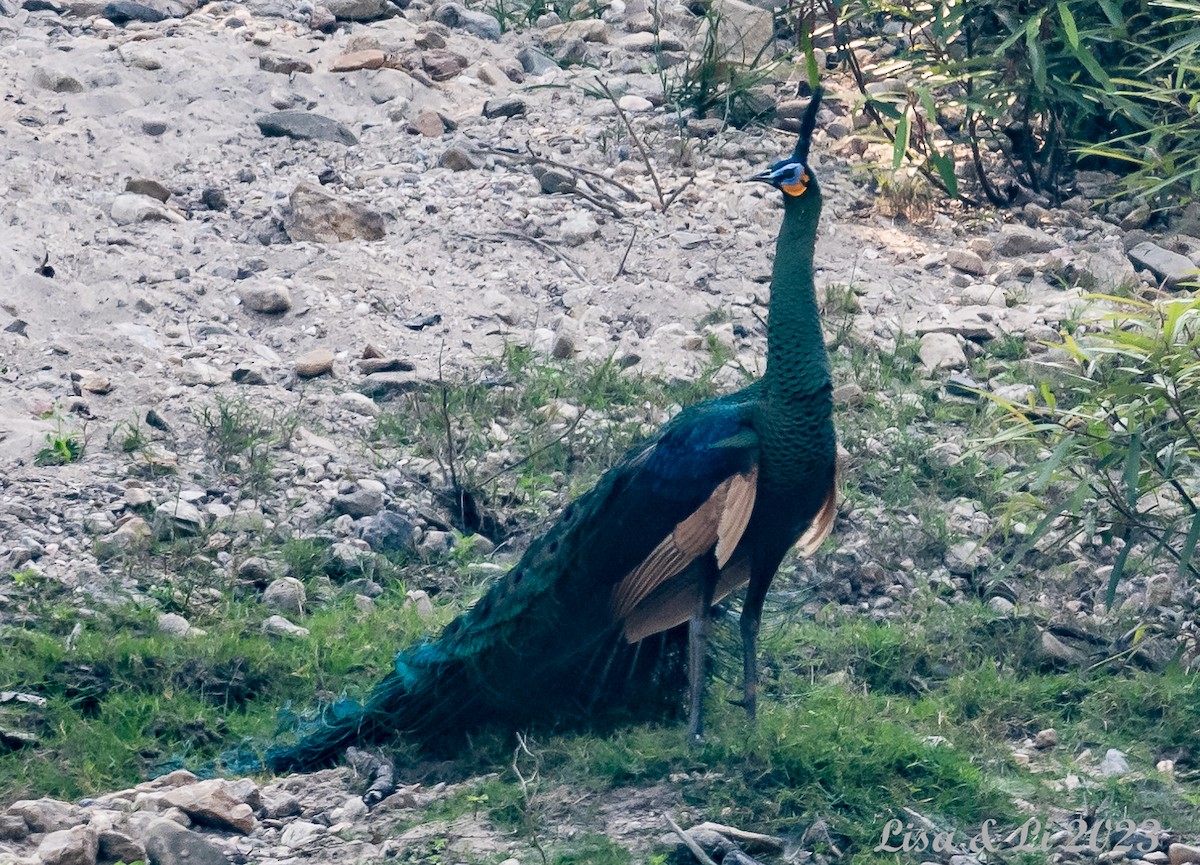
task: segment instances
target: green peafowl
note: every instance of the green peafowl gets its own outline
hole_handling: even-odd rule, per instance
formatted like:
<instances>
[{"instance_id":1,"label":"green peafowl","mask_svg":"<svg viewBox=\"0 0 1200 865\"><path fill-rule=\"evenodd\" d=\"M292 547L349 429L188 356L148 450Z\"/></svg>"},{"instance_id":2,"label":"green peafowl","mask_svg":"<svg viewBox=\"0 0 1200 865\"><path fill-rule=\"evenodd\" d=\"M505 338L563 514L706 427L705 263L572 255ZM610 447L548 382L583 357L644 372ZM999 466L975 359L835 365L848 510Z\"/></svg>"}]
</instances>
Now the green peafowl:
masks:
<instances>
[{"instance_id":1,"label":"green peafowl","mask_svg":"<svg viewBox=\"0 0 1200 865\"><path fill-rule=\"evenodd\" d=\"M682 666L682 633L686 622L689 736L700 739L707 633L713 604L744 585L748 586L740 618L744 671L744 708L753 718L757 696L757 639L766 592L785 554L795 545L811 553L830 532L836 515L836 451L830 378L813 281L814 252L822 193L806 161L821 93L817 90L808 108L793 156L750 178L781 190L785 207L772 275L766 369L763 377L740 391L686 408L601 478L595 488L565 508L557 522L473 608L450 623L436 640L404 652L362 705L345 700L330 708L315 730L295 744L268 750L267 763L276 771L311 768L331 762L346 746L397 732L425 743L478 725L588 718L595 707L677 693L670 675Z\"/></svg>"}]
</instances>

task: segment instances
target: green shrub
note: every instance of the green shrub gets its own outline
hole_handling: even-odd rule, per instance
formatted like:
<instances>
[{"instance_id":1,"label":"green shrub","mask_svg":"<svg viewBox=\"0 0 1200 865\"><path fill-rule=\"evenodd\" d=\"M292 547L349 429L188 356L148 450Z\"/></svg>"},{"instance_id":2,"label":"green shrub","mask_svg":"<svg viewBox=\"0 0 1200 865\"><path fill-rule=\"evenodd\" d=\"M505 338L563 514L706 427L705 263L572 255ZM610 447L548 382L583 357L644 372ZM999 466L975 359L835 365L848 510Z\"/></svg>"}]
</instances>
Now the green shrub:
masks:
<instances>
[{"instance_id":1,"label":"green shrub","mask_svg":"<svg viewBox=\"0 0 1200 865\"><path fill-rule=\"evenodd\" d=\"M852 0L834 23L843 56L853 65L870 113L884 124L895 143L896 168L908 157L956 195L958 182L952 151L955 144L969 145L973 172L985 196L997 205L1009 202L1015 190L1001 176L1054 200L1064 195L1069 168L1103 166L1123 170L1128 192L1147 197L1160 210L1196 197L1200 190L1200 136L1196 135L1200 102L1200 3L1195 0L1039 0L985 0L981 2ZM848 40L849 25L886 21L900 26L899 51L875 72L910 83L892 92L869 92Z\"/></svg>"},{"instance_id":2,"label":"green shrub","mask_svg":"<svg viewBox=\"0 0 1200 865\"><path fill-rule=\"evenodd\" d=\"M1154 301L1100 297L1112 309L1099 319L1099 331L1064 336L1064 347L1074 368L1065 385L1042 384L1039 397L1023 405L997 399L1016 423L1001 439L1040 443L1049 453L1029 470L1027 505L1040 511L1042 518L1023 546L1026 553L1056 524L1065 538L1078 531L1118 548L1104 598L1110 607L1132 551L1140 545L1149 564L1171 561L1182 577L1200 573L1193 558L1200 531L1200 455L1200 299L1188 297Z\"/></svg>"}]
</instances>

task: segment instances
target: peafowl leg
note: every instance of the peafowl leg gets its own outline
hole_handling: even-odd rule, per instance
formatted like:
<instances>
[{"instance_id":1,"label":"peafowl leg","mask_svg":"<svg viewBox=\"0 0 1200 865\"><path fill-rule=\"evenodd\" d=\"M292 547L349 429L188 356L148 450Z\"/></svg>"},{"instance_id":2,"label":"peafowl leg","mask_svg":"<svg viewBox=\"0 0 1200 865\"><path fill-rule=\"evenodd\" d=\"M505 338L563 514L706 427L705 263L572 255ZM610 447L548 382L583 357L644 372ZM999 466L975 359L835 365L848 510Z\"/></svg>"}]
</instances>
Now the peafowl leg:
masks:
<instances>
[{"instance_id":1,"label":"peafowl leg","mask_svg":"<svg viewBox=\"0 0 1200 865\"><path fill-rule=\"evenodd\" d=\"M703 584L697 598L696 606L689 624L689 742L694 745L703 738L703 702L706 673L706 660L708 633L714 594L719 574L715 560L711 555L704 558Z\"/></svg>"},{"instance_id":2,"label":"peafowl leg","mask_svg":"<svg viewBox=\"0 0 1200 865\"><path fill-rule=\"evenodd\" d=\"M753 574L746 593L740 620L740 626L743 644L744 680L744 695L742 704L751 719L755 717L756 709L758 678L757 655L757 641L764 602L771 577L764 579Z\"/></svg>"}]
</instances>

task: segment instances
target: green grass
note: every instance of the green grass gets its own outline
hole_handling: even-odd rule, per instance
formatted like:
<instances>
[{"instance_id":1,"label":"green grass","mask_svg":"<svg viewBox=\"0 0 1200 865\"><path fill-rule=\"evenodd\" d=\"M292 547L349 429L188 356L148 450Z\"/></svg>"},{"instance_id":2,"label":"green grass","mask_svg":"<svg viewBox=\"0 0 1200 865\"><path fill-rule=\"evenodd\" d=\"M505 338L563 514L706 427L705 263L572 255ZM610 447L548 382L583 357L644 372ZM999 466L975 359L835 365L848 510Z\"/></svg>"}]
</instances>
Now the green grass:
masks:
<instances>
[{"instance_id":1,"label":"green grass","mask_svg":"<svg viewBox=\"0 0 1200 865\"><path fill-rule=\"evenodd\" d=\"M632 861L630 853L605 836L597 834L589 834L571 843L555 854L552 860L553 865L629 865Z\"/></svg>"},{"instance_id":2,"label":"green grass","mask_svg":"<svg viewBox=\"0 0 1200 865\"><path fill-rule=\"evenodd\" d=\"M810 590L794 601L799 566L789 562L779 577L762 632L763 694L756 726L727 701L740 693L737 631L727 616L717 626L708 738L690 750L680 723L643 724L606 732L527 731L528 750L514 755L512 735L485 730L438 772L461 784L411 821L481 820L520 847L521 861L620 863L665 860L652 838L636 852L601 834L596 802L622 803L625 788L667 788L692 811L714 820L796 839L820 819L849 862L911 861L872 852L887 823L907 808L967 835L988 817L1012 827L1023 821L1015 796L1044 816L1053 807L1093 807L1111 819L1165 817L1182 833L1199 832L1200 677L1173 665L1152 673L1118 662L1071 670L1046 658L1040 644L1044 614L1022 608L1004 617L970 596L946 604L955 587L929 579L955 537L946 503L966 498L994 514L1008 494L999 471L968 446L949 460L937 446L976 440L993 420L980 404L948 398L918 370L914 340L901 336L890 353L862 346L847 327L834 361L835 377L860 385L866 398L837 417L850 456L844 508L873 533L867 556L889 568L903 555L918 561L906 615L889 622L832 601L813 615ZM93 603L94 615L81 615L71 594L30 567L0 580L14 605L0 631L0 687L45 697L45 708L0 706L0 725L38 734L39 745L0 755L0 785L12 798L43 795L73 798L129 785L173 766L232 772L269 742L291 711L304 711L331 695L361 696L391 665L394 651L444 624L482 590L466 569L476 556L464 545L439 563L373 556L367 569L385 591L365 613L331 586L330 541L316 537L266 540L237 550L236 556L263 555L310 590L309 638L280 640L262 634L257 588L239 585L200 537L176 540L106 565L158 602L155 608ZM714 377L728 359L714 342L702 379L692 385L657 381L609 362L545 362L515 347L478 374L448 381L431 394L413 395L380 420L371 444L384 459L413 455L456 464L484 502L517 526L530 526L591 481L675 407L715 393ZM248 407L217 404L201 422L216 469L265 459L287 427ZM1087 748L1097 757L1113 746L1127 752L1136 772L1068 795L1047 783L1082 771L1075 758ZM507 857L465 855L432 841L413 845L398 861L493 863ZM1037 755L1038 774L1017 764L1013 749L1047 726L1058 729L1059 746ZM435 578L443 587L432 623L404 604L406 588ZM166 637L156 627L160 611L180 612L207 634L184 639ZM574 427L539 411L557 399L585 412ZM849 572L834 540L812 564L819 571ZM1157 777L1152 766L1161 758L1176 760L1179 783ZM826 299L848 313L855 296L848 288ZM397 750L403 767L420 766L419 756L403 746ZM553 831L565 821L581 829L567 840ZM508 443L497 441L492 421L507 429ZM506 464L489 456L507 446Z\"/></svg>"},{"instance_id":3,"label":"green grass","mask_svg":"<svg viewBox=\"0 0 1200 865\"><path fill-rule=\"evenodd\" d=\"M278 710L292 701L308 707L319 688L338 693L348 684L372 682L389 666L395 650L427 630L413 609L404 607L402 590L382 598L371 613L358 613L350 598L339 599L301 622L312 634L305 640L273 639L258 627L266 613L256 604L230 603L210 616L191 616L192 625L207 630L206 635L179 639L159 633L156 613L130 608L116 608L88 622L69 651L60 634L46 632L44 619L38 630L9 627L0 636L0 681L4 686L47 698L48 704L36 726L44 747L0 755L0 787L11 793L44 794L70 798L137 782L158 765L180 760L195 768L250 737L258 748L276 731Z\"/></svg>"},{"instance_id":4,"label":"green grass","mask_svg":"<svg viewBox=\"0 0 1200 865\"><path fill-rule=\"evenodd\" d=\"M765 691L759 723L750 726L741 710L723 703L738 688L733 627L722 625L716 680L710 689L710 735L699 750L689 750L680 724L642 725L604 735L535 733L529 742L534 762L522 771L538 780L527 797L512 770L511 740L483 735L459 760L462 776L489 770L500 774L437 804L422 820L481 814L500 832L540 838L553 817L542 799L562 787L596 792L666 783L681 774L695 779L678 785L686 805L723 822L788 835L822 818L839 846L865 862L885 823L907 806L945 825L967 829L990 817L1012 826L1021 821L1010 800L1014 793L1045 808L1064 801L1011 761L1009 746L1048 726L1058 728L1060 745L1046 757L1066 773L1079 750L1120 747L1143 769L1170 755L1185 773L1195 769L1192 745L1200 736L1200 677L1173 668L1158 674L1134 670L1062 671L1043 659L1033 622L999 617L984 606L931 604L909 621L891 624L835 613L819 622L777 610L770 615L764 637ZM426 630L396 588L367 615L340 599L302 622L313 632L307 640L271 640L256 628L262 612L238 602L194 623L210 632L184 641L160 635L149 612L117 609L90 621L69 651L59 633L8 627L0 640L0 684L46 697L40 748L0 756L0 784L12 795L74 797L135 783L147 773L182 763L199 768L245 740L259 747L274 733L279 706L309 706L317 690L363 689L386 669L394 651ZM1200 815L1186 792L1143 772L1137 781L1102 786L1085 797L1102 808L1149 818L1145 802L1168 808L1177 828L1200 828ZM624 861L622 850L584 839L553 853L555 861Z\"/></svg>"},{"instance_id":5,"label":"green grass","mask_svg":"<svg viewBox=\"0 0 1200 865\"><path fill-rule=\"evenodd\" d=\"M257 498L268 491L275 462L272 451L289 443L299 425L299 417L293 413L274 411L270 413L262 412L243 396L232 398L218 396L211 405L204 406L196 414L195 419L204 437L205 449L216 471L236 479L245 497Z\"/></svg>"},{"instance_id":6,"label":"green grass","mask_svg":"<svg viewBox=\"0 0 1200 865\"><path fill-rule=\"evenodd\" d=\"M1012 803L1014 794L1031 803L1043 815L1072 801L1014 763L1010 749L1046 726L1058 728L1060 745L1045 754L1049 781L1075 770L1073 759L1086 747L1101 755L1108 747L1121 747L1142 770L1134 779L1102 783L1075 798L1115 821L1127 813L1137 821L1169 814L1176 829L1200 829L1200 815L1187 790L1158 780L1148 768L1158 758L1196 740L1200 678L1176 671L1161 675L1130 671L1089 674L1056 670L1036 651L1037 632L1031 622L1001 618L983 606L931 607L918 623L882 624L844 616L819 624L809 621L775 623L768 650L768 691L757 726L719 699L736 686L736 676L717 681L710 696L710 734L699 750L688 749L680 725L641 725L606 735L537 735L530 743L538 762L538 789L526 802L498 742L492 759L501 776L460 792L434 813L440 819L483 814L499 830L537 836L555 823L552 792L562 788L599 795L629 787L651 787L685 775L691 780L676 784L687 806L722 822L788 836L799 834L817 818L827 821L834 841L856 861L870 862L884 825L907 807L965 835L989 818L1010 829L1027 819ZM830 673L845 673L843 682L826 681Z\"/></svg>"}]
</instances>

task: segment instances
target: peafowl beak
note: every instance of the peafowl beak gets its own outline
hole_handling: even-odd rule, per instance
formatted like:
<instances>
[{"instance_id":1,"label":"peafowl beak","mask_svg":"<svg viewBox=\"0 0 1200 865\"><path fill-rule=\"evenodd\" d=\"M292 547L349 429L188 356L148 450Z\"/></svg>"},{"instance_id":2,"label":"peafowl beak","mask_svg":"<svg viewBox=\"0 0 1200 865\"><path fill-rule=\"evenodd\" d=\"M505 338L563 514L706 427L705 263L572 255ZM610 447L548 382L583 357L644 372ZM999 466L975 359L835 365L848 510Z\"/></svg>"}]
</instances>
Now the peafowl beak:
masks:
<instances>
[{"instance_id":1,"label":"peafowl beak","mask_svg":"<svg viewBox=\"0 0 1200 865\"><path fill-rule=\"evenodd\" d=\"M775 173L774 169L769 168L750 177L746 178L744 182L762 182L770 185L774 185L775 177Z\"/></svg>"}]
</instances>

